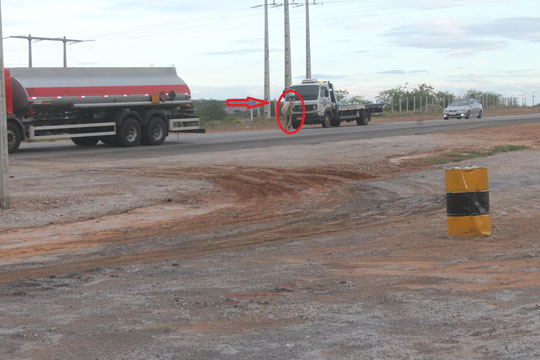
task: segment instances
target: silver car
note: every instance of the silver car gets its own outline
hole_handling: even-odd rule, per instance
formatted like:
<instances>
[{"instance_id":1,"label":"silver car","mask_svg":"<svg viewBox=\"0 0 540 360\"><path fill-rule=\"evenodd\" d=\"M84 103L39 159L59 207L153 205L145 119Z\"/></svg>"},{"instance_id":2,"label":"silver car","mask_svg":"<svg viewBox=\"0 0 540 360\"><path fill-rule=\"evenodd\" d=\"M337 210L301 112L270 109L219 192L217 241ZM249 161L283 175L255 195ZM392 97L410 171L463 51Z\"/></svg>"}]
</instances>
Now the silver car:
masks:
<instances>
[{"instance_id":1,"label":"silver car","mask_svg":"<svg viewBox=\"0 0 540 360\"><path fill-rule=\"evenodd\" d=\"M471 116L475 116L478 118L482 118L483 112L483 108L481 104L477 100L473 99L464 99L462 100L455 100L447 107L443 111L443 116L445 120L452 117L457 117L455 118L460 119L463 117L468 120Z\"/></svg>"}]
</instances>

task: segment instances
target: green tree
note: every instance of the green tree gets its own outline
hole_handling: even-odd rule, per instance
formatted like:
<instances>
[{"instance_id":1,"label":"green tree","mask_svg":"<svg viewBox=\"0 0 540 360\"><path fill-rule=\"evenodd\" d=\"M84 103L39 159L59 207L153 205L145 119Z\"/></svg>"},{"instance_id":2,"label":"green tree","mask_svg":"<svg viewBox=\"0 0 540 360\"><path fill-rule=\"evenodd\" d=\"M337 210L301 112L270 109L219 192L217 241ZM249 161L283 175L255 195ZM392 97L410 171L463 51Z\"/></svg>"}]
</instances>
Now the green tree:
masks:
<instances>
[{"instance_id":1,"label":"green tree","mask_svg":"<svg viewBox=\"0 0 540 360\"><path fill-rule=\"evenodd\" d=\"M426 101L430 108L439 108L448 103L454 96L452 93L445 91L437 91L434 87L424 83L419 85L415 88L409 88L408 83L407 83L403 86L402 86L380 92L376 98L377 102L386 104L385 108L388 110L392 109L397 110L400 108L400 102L402 110L421 110L426 108Z\"/></svg>"},{"instance_id":2,"label":"green tree","mask_svg":"<svg viewBox=\"0 0 540 360\"><path fill-rule=\"evenodd\" d=\"M194 111L197 116L199 116L200 120L204 122L214 120L223 120L227 115L225 108L225 101L214 100L210 99L211 100L200 100L194 101Z\"/></svg>"},{"instance_id":3,"label":"green tree","mask_svg":"<svg viewBox=\"0 0 540 360\"><path fill-rule=\"evenodd\" d=\"M502 95L494 92L488 91L486 92L474 89L469 89L464 97L478 100L484 107L488 107L499 106Z\"/></svg>"},{"instance_id":4,"label":"green tree","mask_svg":"<svg viewBox=\"0 0 540 360\"><path fill-rule=\"evenodd\" d=\"M338 104L344 105L365 104L369 103L368 101L363 99L361 96L357 95L352 95L346 90L336 90L335 93Z\"/></svg>"}]
</instances>

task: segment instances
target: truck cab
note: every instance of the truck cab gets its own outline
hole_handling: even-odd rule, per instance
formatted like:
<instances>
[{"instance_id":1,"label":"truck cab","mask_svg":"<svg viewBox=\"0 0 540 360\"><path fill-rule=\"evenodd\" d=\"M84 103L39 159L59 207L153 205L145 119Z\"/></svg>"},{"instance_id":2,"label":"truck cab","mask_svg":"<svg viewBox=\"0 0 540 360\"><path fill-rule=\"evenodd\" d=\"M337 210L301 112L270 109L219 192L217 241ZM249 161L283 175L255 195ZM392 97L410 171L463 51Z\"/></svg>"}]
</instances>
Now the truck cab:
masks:
<instances>
[{"instance_id":1,"label":"truck cab","mask_svg":"<svg viewBox=\"0 0 540 360\"><path fill-rule=\"evenodd\" d=\"M325 127L331 127L330 121L336 110L337 106L333 85L327 81L319 81L315 79L302 80L302 83L293 85L285 90L294 90L303 98L306 112L305 124L321 124ZM293 128L298 128L302 119L303 111L300 99L295 98L295 105L293 115ZM291 97L296 97L294 93L287 93L285 100L288 101ZM325 123L325 116L328 121Z\"/></svg>"}]
</instances>

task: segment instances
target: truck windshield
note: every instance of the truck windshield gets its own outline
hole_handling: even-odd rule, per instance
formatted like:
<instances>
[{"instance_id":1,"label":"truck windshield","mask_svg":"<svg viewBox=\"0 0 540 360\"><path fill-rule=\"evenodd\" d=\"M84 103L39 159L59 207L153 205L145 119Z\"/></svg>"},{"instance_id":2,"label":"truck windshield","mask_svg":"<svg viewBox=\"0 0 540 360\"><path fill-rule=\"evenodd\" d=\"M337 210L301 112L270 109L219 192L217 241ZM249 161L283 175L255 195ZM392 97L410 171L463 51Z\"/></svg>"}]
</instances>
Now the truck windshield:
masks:
<instances>
[{"instance_id":1,"label":"truck windshield","mask_svg":"<svg viewBox=\"0 0 540 360\"><path fill-rule=\"evenodd\" d=\"M288 90L293 90L299 93L303 100L317 100L318 98L319 90L319 86L317 85L305 85L301 86L292 86L287 89ZM284 98L288 101L290 97L292 97L296 95L293 93L287 93L286 98Z\"/></svg>"}]
</instances>

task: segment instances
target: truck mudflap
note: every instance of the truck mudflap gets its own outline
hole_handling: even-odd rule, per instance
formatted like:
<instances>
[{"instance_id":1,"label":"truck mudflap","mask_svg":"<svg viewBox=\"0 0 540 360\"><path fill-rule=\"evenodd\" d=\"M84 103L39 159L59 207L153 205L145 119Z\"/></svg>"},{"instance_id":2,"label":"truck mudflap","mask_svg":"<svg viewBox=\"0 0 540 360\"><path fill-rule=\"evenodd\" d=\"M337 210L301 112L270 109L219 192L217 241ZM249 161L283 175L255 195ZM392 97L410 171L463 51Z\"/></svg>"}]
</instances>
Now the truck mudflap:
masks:
<instances>
[{"instance_id":1,"label":"truck mudflap","mask_svg":"<svg viewBox=\"0 0 540 360\"><path fill-rule=\"evenodd\" d=\"M169 132L180 132L201 133L205 133L205 129L200 129L200 120L198 117L188 118L190 117L186 118L169 119Z\"/></svg>"}]
</instances>

